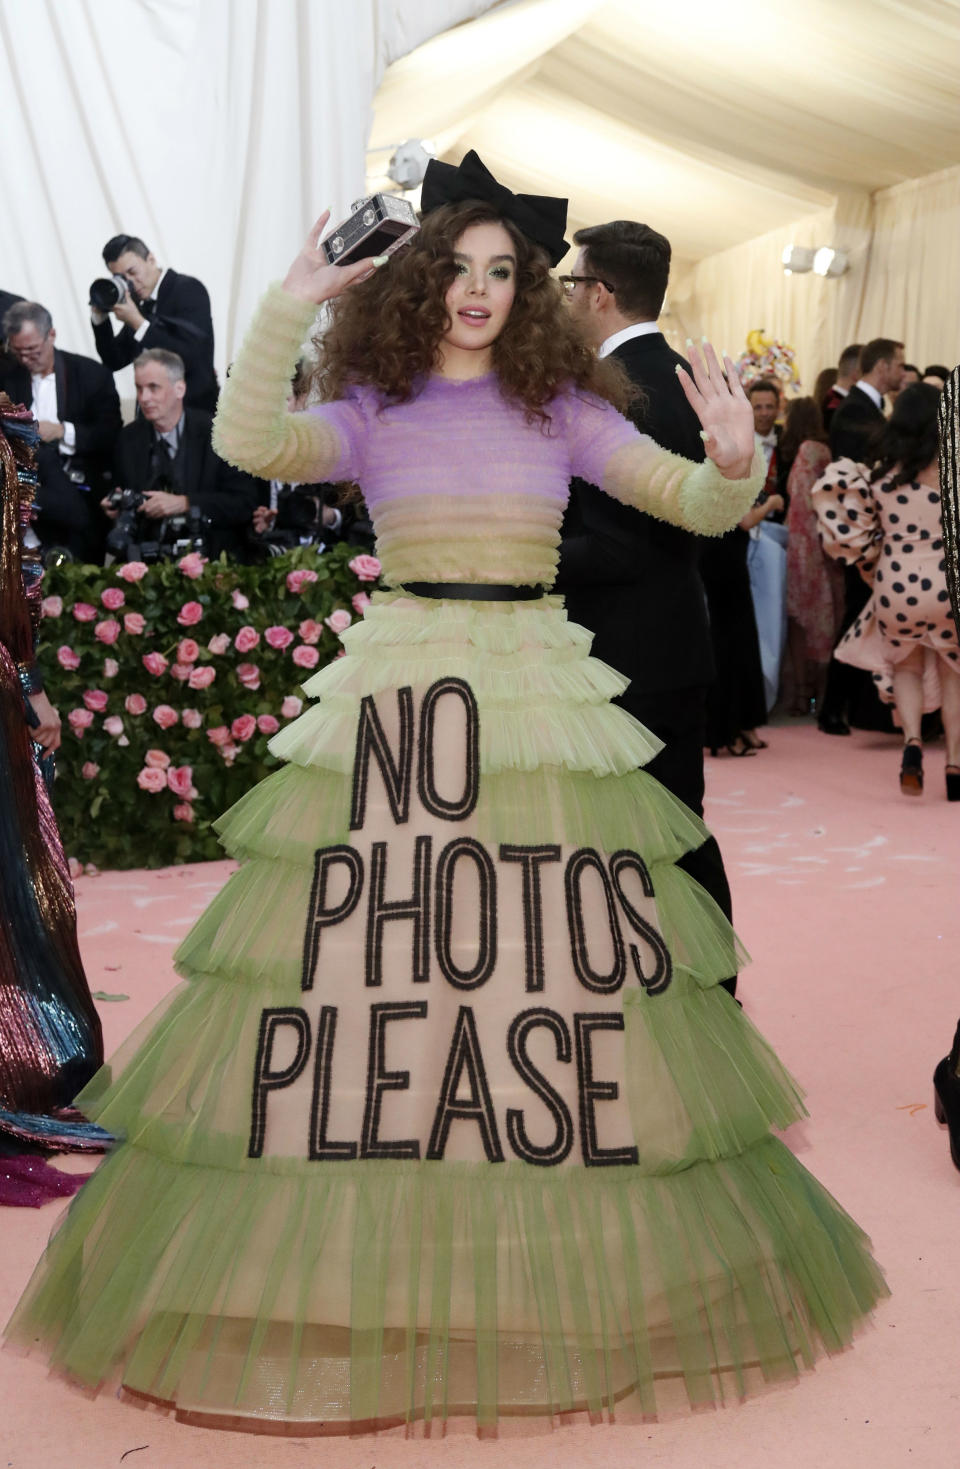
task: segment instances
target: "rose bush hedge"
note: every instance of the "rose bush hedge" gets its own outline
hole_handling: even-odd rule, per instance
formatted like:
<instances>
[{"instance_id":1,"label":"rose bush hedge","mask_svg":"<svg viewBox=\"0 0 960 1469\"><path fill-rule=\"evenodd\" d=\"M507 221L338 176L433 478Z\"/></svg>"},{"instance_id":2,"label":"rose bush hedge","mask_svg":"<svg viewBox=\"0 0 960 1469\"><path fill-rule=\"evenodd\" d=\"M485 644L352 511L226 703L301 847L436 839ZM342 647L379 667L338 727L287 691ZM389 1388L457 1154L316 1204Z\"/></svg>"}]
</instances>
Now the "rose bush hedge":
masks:
<instances>
[{"instance_id":1,"label":"rose bush hedge","mask_svg":"<svg viewBox=\"0 0 960 1469\"><path fill-rule=\"evenodd\" d=\"M194 553L176 562L119 564L108 568L67 564L47 569L39 663L51 699L60 710L64 725L54 800L67 854L81 864L114 869L161 866L223 855L209 823L278 764L266 748L270 736L301 711L300 682L341 653L340 634L364 612L381 573L378 559L343 544L319 555L311 548L301 548L254 567L207 560Z\"/></svg>"}]
</instances>

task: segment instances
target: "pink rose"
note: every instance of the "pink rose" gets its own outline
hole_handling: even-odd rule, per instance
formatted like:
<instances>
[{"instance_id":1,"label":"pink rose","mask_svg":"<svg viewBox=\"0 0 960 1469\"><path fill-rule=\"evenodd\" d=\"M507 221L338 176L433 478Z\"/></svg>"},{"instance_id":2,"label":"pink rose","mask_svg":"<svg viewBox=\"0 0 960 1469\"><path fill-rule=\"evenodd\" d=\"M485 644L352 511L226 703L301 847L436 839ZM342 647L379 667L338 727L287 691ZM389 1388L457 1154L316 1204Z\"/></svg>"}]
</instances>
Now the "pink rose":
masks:
<instances>
[{"instance_id":1,"label":"pink rose","mask_svg":"<svg viewBox=\"0 0 960 1469\"><path fill-rule=\"evenodd\" d=\"M160 728L165 729L171 728L178 723L179 719L178 711L168 704L161 704L154 709L152 717L154 721Z\"/></svg>"},{"instance_id":2,"label":"pink rose","mask_svg":"<svg viewBox=\"0 0 960 1469\"><path fill-rule=\"evenodd\" d=\"M184 663L195 663L198 657L200 649L198 644L193 638L185 638L180 641L177 651L177 661Z\"/></svg>"},{"instance_id":3,"label":"pink rose","mask_svg":"<svg viewBox=\"0 0 960 1469\"><path fill-rule=\"evenodd\" d=\"M166 788L167 780L165 770L146 766L138 773L137 784L143 790L154 794L158 793Z\"/></svg>"},{"instance_id":4,"label":"pink rose","mask_svg":"<svg viewBox=\"0 0 960 1469\"><path fill-rule=\"evenodd\" d=\"M269 714L261 714L257 719L257 727L260 733L269 736L275 734L279 729L279 723L275 717Z\"/></svg>"},{"instance_id":5,"label":"pink rose","mask_svg":"<svg viewBox=\"0 0 960 1469\"><path fill-rule=\"evenodd\" d=\"M130 742L128 738L125 734L121 734L117 741L119 747L125 748L129 747ZM117 720L121 728L122 730L122 721ZM104 727L106 728L106 726L109 721L105 721ZM110 731L113 733L116 731Z\"/></svg>"},{"instance_id":6,"label":"pink rose","mask_svg":"<svg viewBox=\"0 0 960 1469\"><path fill-rule=\"evenodd\" d=\"M293 650L292 659L293 663L300 667L311 669L315 667L319 661L320 654L316 647L305 645L300 645Z\"/></svg>"},{"instance_id":7,"label":"pink rose","mask_svg":"<svg viewBox=\"0 0 960 1469\"><path fill-rule=\"evenodd\" d=\"M158 677L162 675L168 667L168 660L161 654L157 652L152 652L142 657L142 662L147 672L154 676Z\"/></svg>"},{"instance_id":8,"label":"pink rose","mask_svg":"<svg viewBox=\"0 0 960 1469\"><path fill-rule=\"evenodd\" d=\"M86 708L74 708L68 715L68 722L72 730L78 737L82 737L83 733L93 722L94 714Z\"/></svg>"},{"instance_id":9,"label":"pink rose","mask_svg":"<svg viewBox=\"0 0 960 1469\"><path fill-rule=\"evenodd\" d=\"M96 618L97 614L96 608L84 602L78 602L73 605L72 612L74 617L77 621L84 622L92 621Z\"/></svg>"},{"instance_id":10,"label":"pink rose","mask_svg":"<svg viewBox=\"0 0 960 1469\"><path fill-rule=\"evenodd\" d=\"M281 714L283 718L290 719L297 717L301 711L303 706L303 702L297 695L288 695L284 699L281 705Z\"/></svg>"},{"instance_id":11,"label":"pink rose","mask_svg":"<svg viewBox=\"0 0 960 1469\"><path fill-rule=\"evenodd\" d=\"M366 554L360 554L351 560L348 564L349 569L362 581L369 582L376 581L380 575L382 570L380 561L374 556Z\"/></svg>"},{"instance_id":12,"label":"pink rose","mask_svg":"<svg viewBox=\"0 0 960 1469\"><path fill-rule=\"evenodd\" d=\"M103 713L106 709L108 701L108 695L104 691L95 689L85 691L83 695L83 702L87 709L97 713Z\"/></svg>"},{"instance_id":13,"label":"pink rose","mask_svg":"<svg viewBox=\"0 0 960 1469\"><path fill-rule=\"evenodd\" d=\"M159 749L154 748L148 750L144 758L145 766L154 769L166 770L171 764L170 756L165 752Z\"/></svg>"},{"instance_id":14,"label":"pink rose","mask_svg":"<svg viewBox=\"0 0 960 1469\"><path fill-rule=\"evenodd\" d=\"M68 866L71 879L76 879L83 875L83 865L74 857L68 858Z\"/></svg>"},{"instance_id":15,"label":"pink rose","mask_svg":"<svg viewBox=\"0 0 960 1469\"><path fill-rule=\"evenodd\" d=\"M183 604L177 617L178 623L183 626L194 626L203 618L203 606L197 601L188 601Z\"/></svg>"},{"instance_id":16,"label":"pink rose","mask_svg":"<svg viewBox=\"0 0 960 1469\"><path fill-rule=\"evenodd\" d=\"M146 625L146 621L143 615L137 612L129 612L124 615L124 627L127 633L134 636L142 634Z\"/></svg>"},{"instance_id":17,"label":"pink rose","mask_svg":"<svg viewBox=\"0 0 960 1469\"><path fill-rule=\"evenodd\" d=\"M239 751L239 746L231 742L229 742L220 748L221 755L224 761L228 766L232 766Z\"/></svg>"},{"instance_id":18,"label":"pink rose","mask_svg":"<svg viewBox=\"0 0 960 1469\"><path fill-rule=\"evenodd\" d=\"M289 591L295 595L300 593L304 585L318 581L318 574L310 569L297 569L289 572L286 577L286 584Z\"/></svg>"},{"instance_id":19,"label":"pink rose","mask_svg":"<svg viewBox=\"0 0 960 1469\"><path fill-rule=\"evenodd\" d=\"M81 768L81 775L86 780L92 780L99 774L100 766L92 761L86 761Z\"/></svg>"},{"instance_id":20,"label":"pink rose","mask_svg":"<svg viewBox=\"0 0 960 1469\"><path fill-rule=\"evenodd\" d=\"M216 670L209 666L196 668L189 674L188 686L195 690L208 688L216 679Z\"/></svg>"},{"instance_id":21,"label":"pink rose","mask_svg":"<svg viewBox=\"0 0 960 1469\"><path fill-rule=\"evenodd\" d=\"M209 651L217 656L225 654L230 645L230 639L228 634L224 633L220 633L213 636L209 641L207 645Z\"/></svg>"},{"instance_id":22,"label":"pink rose","mask_svg":"<svg viewBox=\"0 0 960 1469\"><path fill-rule=\"evenodd\" d=\"M116 620L111 618L99 622L95 625L94 632L96 638L104 644L111 645L117 641L121 631L121 624Z\"/></svg>"},{"instance_id":23,"label":"pink rose","mask_svg":"<svg viewBox=\"0 0 960 1469\"><path fill-rule=\"evenodd\" d=\"M101 602L105 608L111 611L116 611L125 604L125 595L121 589L114 587L107 587L101 594Z\"/></svg>"},{"instance_id":24,"label":"pink rose","mask_svg":"<svg viewBox=\"0 0 960 1469\"><path fill-rule=\"evenodd\" d=\"M43 599L41 605L42 613L45 618L55 618L61 616L63 609L63 604L62 599L58 596L50 596Z\"/></svg>"},{"instance_id":25,"label":"pink rose","mask_svg":"<svg viewBox=\"0 0 960 1469\"><path fill-rule=\"evenodd\" d=\"M237 666L235 671L239 682L245 687L255 691L260 687L260 671L257 665L249 663L242 663Z\"/></svg>"},{"instance_id":26,"label":"pink rose","mask_svg":"<svg viewBox=\"0 0 960 1469\"><path fill-rule=\"evenodd\" d=\"M74 670L80 666L80 658L68 645L62 645L57 652L57 660L61 667L67 670Z\"/></svg>"},{"instance_id":27,"label":"pink rose","mask_svg":"<svg viewBox=\"0 0 960 1469\"><path fill-rule=\"evenodd\" d=\"M207 730L207 739L215 746L221 748L230 743L230 730L225 726L218 726Z\"/></svg>"},{"instance_id":28,"label":"pink rose","mask_svg":"<svg viewBox=\"0 0 960 1469\"><path fill-rule=\"evenodd\" d=\"M243 626L238 632L234 640L234 646L239 653L244 654L250 651L258 645L260 640L260 635L253 627Z\"/></svg>"},{"instance_id":29,"label":"pink rose","mask_svg":"<svg viewBox=\"0 0 960 1469\"><path fill-rule=\"evenodd\" d=\"M103 727L105 732L112 737L122 736L124 742L129 743L123 735L124 726L121 718L115 714L107 717L104 721Z\"/></svg>"},{"instance_id":30,"label":"pink rose","mask_svg":"<svg viewBox=\"0 0 960 1469\"><path fill-rule=\"evenodd\" d=\"M364 592L358 592L350 599L354 610L358 615L363 616L368 607L371 605L371 598Z\"/></svg>"},{"instance_id":31,"label":"pink rose","mask_svg":"<svg viewBox=\"0 0 960 1469\"><path fill-rule=\"evenodd\" d=\"M124 702L124 706L127 712L135 716L143 714L147 708L147 701L140 693L135 693L127 696Z\"/></svg>"},{"instance_id":32,"label":"pink rose","mask_svg":"<svg viewBox=\"0 0 960 1469\"><path fill-rule=\"evenodd\" d=\"M192 767L188 765L178 767L171 767L167 773L167 781L169 789L175 794L187 800L195 799L198 793L192 782Z\"/></svg>"},{"instance_id":33,"label":"pink rose","mask_svg":"<svg viewBox=\"0 0 960 1469\"><path fill-rule=\"evenodd\" d=\"M349 627L352 621L351 614L344 609L338 608L331 613L328 617L324 619L325 623L335 634L339 635Z\"/></svg>"},{"instance_id":34,"label":"pink rose","mask_svg":"<svg viewBox=\"0 0 960 1469\"><path fill-rule=\"evenodd\" d=\"M176 662L170 666L170 676L180 682L187 682L190 676L193 671L194 665Z\"/></svg>"},{"instance_id":35,"label":"pink rose","mask_svg":"<svg viewBox=\"0 0 960 1469\"><path fill-rule=\"evenodd\" d=\"M203 717L200 711L194 708L187 708L182 711L181 715L183 726L189 729L197 729L201 727L203 722Z\"/></svg>"},{"instance_id":36,"label":"pink rose","mask_svg":"<svg viewBox=\"0 0 960 1469\"><path fill-rule=\"evenodd\" d=\"M266 629L264 636L267 643L270 647L281 651L289 647L294 640L294 634L286 627L275 625Z\"/></svg>"},{"instance_id":37,"label":"pink rose","mask_svg":"<svg viewBox=\"0 0 960 1469\"><path fill-rule=\"evenodd\" d=\"M299 634L304 643L313 645L317 643L322 635L323 629L321 624L312 619L304 619L299 626Z\"/></svg>"},{"instance_id":38,"label":"pink rose","mask_svg":"<svg viewBox=\"0 0 960 1469\"><path fill-rule=\"evenodd\" d=\"M175 805L172 813L175 820L192 823L194 819L193 807L187 802L182 802Z\"/></svg>"},{"instance_id":39,"label":"pink rose","mask_svg":"<svg viewBox=\"0 0 960 1469\"><path fill-rule=\"evenodd\" d=\"M114 568L117 576L129 583L139 582L146 574L148 569L147 565L141 561L133 561Z\"/></svg>"},{"instance_id":40,"label":"pink rose","mask_svg":"<svg viewBox=\"0 0 960 1469\"><path fill-rule=\"evenodd\" d=\"M231 737L241 742L247 742L257 730L257 720L253 715L247 714L234 719L230 727Z\"/></svg>"},{"instance_id":41,"label":"pink rose","mask_svg":"<svg viewBox=\"0 0 960 1469\"><path fill-rule=\"evenodd\" d=\"M104 659L103 672L104 678L115 678L119 670L119 663L113 658L108 657Z\"/></svg>"},{"instance_id":42,"label":"pink rose","mask_svg":"<svg viewBox=\"0 0 960 1469\"><path fill-rule=\"evenodd\" d=\"M178 569L186 576L191 579L198 579L203 573L203 568L207 563L207 559L195 551L181 558L178 564Z\"/></svg>"},{"instance_id":43,"label":"pink rose","mask_svg":"<svg viewBox=\"0 0 960 1469\"><path fill-rule=\"evenodd\" d=\"M249 606L249 599L239 590L235 589L232 594L232 604L235 609L240 610L246 610Z\"/></svg>"}]
</instances>

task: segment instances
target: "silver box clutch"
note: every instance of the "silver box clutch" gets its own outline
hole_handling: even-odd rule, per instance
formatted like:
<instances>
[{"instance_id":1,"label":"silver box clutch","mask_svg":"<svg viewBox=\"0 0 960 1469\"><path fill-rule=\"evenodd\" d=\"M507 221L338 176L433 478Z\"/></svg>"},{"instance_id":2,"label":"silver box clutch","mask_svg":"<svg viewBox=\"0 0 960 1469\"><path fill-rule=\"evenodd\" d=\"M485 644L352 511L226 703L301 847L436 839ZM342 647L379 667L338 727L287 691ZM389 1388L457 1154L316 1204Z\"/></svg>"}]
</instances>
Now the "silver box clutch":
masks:
<instances>
[{"instance_id":1,"label":"silver box clutch","mask_svg":"<svg viewBox=\"0 0 960 1469\"><path fill-rule=\"evenodd\" d=\"M350 216L335 228L321 244L330 264L342 264L373 256L393 254L411 239L419 228L416 212L408 201L394 194L377 194L354 203Z\"/></svg>"}]
</instances>

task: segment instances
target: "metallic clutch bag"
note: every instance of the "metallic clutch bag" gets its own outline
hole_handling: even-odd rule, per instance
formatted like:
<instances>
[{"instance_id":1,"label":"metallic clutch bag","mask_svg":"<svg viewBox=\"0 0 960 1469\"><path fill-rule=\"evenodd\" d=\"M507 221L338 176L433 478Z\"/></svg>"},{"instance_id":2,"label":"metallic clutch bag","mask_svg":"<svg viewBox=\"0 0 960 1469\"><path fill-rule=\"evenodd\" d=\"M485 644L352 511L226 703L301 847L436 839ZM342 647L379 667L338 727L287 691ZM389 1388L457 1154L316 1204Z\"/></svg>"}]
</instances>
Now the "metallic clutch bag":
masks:
<instances>
[{"instance_id":1,"label":"metallic clutch bag","mask_svg":"<svg viewBox=\"0 0 960 1469\"><path fill-rule=\"evenodd\" d=\"M330 264L343 264L374 256L393 254L411 239L419 228L416 212L408 201L394 194L377 194L353 203L351 215L338 225L321 244Z\"/></svg>"}]
</instances>

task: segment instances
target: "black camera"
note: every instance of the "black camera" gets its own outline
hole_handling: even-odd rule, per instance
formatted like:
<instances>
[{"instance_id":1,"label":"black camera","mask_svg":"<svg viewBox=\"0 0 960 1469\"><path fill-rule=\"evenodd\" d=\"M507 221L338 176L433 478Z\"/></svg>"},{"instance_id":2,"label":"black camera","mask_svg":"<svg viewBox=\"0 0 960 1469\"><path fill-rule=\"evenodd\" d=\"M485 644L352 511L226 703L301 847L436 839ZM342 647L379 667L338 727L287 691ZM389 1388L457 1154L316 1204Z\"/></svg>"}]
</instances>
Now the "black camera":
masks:
<instances>
[{"instance_id":1,"label":"black camera","mask_svg":"<svg viewBox=\"0 0 960 1469\"><path fill-rule=\"evenodd\" d=\"M110 507L118 510L117 518L106 539L107 550L118 560L153 562L160 560L178 559L193 551L208 554L206 531L210 520L195 506L190 506L186 514L170 516L154 521L141 516L145 492L126 488L116 488L107 496ZM175 493L175 487L165 478L157 481L151 488Z\"/></svg>"},{"instance_id":2,"label":"black camera","mask_svg":"<svg viewBox=\"0 0 960 1469\"><path fill-rule=\"evenodd\" d=\"M131 288L123 275L112 275L105 278L98 278L91 283L89 295L89 304L105 314L131 296Z\"/></svg>"}]
</instances>

